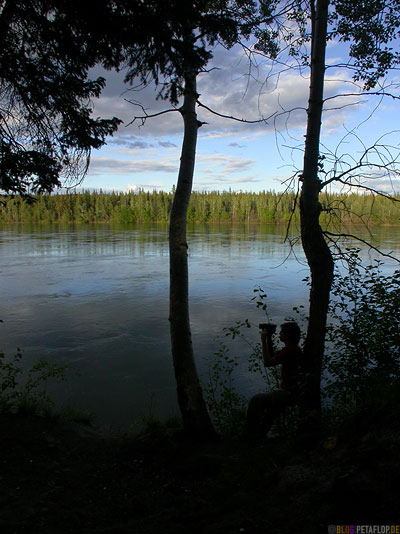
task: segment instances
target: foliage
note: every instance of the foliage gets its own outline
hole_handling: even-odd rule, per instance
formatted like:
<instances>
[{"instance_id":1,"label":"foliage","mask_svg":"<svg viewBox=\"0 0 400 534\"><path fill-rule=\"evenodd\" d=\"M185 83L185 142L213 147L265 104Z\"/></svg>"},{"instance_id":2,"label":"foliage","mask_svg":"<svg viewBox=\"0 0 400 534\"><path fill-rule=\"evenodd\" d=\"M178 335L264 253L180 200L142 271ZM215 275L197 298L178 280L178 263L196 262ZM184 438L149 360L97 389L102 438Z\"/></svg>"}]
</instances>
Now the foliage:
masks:
<instances>
[{"instance_id":1,"label":"foliage","mask_svg":"<svg viewBox=\"0 0 400 534\"><path fill-rule=\"evenodd\" d=\"M96 421L96 413L90 410L84 409L70 405L68 405L54 411L52 410L50 405L50 412L46 409L46 416L51 417L57 420L71 421L82 425L93 426Z\"/></svg>"},{"instance_id":2,"label":"foliage","mask_svg":"<svg viewBox=\"0 0 400 534\"><path fill-rule=\"evenodd\" d=\"M22 362L23 352L18 348L15 355L10 358L4 353L0 351L0 413L15 412L22 413L31 412L37 414L47 414L53 403L46 391L46 386L49 380L64 380L65 376L66 366L61 366L50 363L43 359L34 364L29 370L25 372L22 367Z\"/></svg>"},{"instance_id":3,"label":"foliage","mask_svg":"<svg viewBox=\"0 0 400 534\"><path fill-rule=\"evenodd\" d=\"M98 97L105 83L103 78L92 80L87 79L88 69L94 65L99 54L98 44L101 39L94 38L93 31L97 26L85 18L92 2L87 2L79 8L72 3L43 0L15 0L11 2L2 2L0 21L0 97L1 102L0 121L0 189L7 192L23 194L49 192L63 180L80 180L86 172L91 148L98 148L104 144L106 136L113 133L121 121L117 119L95 119L91 117L91 98ZM99 13L107 0L95 4ZM92 32L92 39L88 38L88 32Z\"/></svg>"},{"instance_id":4,"label":"foliage","mask_svg":"<svg viewBox=\"0 0 400 534\"><path fill-rule=\"evenodd\" d=\"M382 274L382 262L377 261L366 267L362 266L357 250L349 250L349 272L343 276L336 272L332 292L327 333L327 347L324 362L323 396L328 400L324 410L324 420L332 424L374 403L379 403L379 399L393 386L400 382L400 271L396 270L390 277ZM238 371L242 372L245 367L242 356L231 354L231 346L221 340L213 359L208 360L209 377L205 388L205 397L217 428L223 434L238 433L242 430L247 399L245 392L239 392L235 381ZM250 347L249 358L246 354L248 372L254 372L263 378L266 392L279 387L278 368L265 369L262 361L260 344L249 341L245 333L252 325L246 320L237 322L232 327L224 328L224 336L234 340L240 338ZM277 422L277 432L285 434L292 432L300 419L297 408L290 408ZM267 296L261 288L256 288L254 300L258 308L267 313ZM301 321L307 322L303 306L293 308Z\"/></svg>"},{"instance_id":5,"label":"foliage","mask_svg":"<svg viewBox=\"0 0 400 534\"><path fill-rule=\"evenodd\" d=\"M189 67L197 73L203 70L212 55L211 47L220 39L228 47L238 40L239 32L249 34L250 26L243 23L255 9L252 2L196 0L192 2L175 0L165 3L154 0L146 2L135 0L112 2L108 0L89 0L85 3L45 0L16 0L1 4L0 31L0 98L2 103L0 117L0 151L1 161L0 188L8 192L21 194L49 192L60 183L60 178L82 178L86 173L91 149L103 146L106 136L114 132L121 121L117 119L92 119L91 98L99 96L106 81L101 77L94 80L87 79L88 69L101 62L106 68L126 68L125 82L131 83L140 80L145 86L152 80L159 89L158 96L176 104L183 93L183 81Z\"/></svg>"},{"instance_id":6,"label":"foliage","mask_svg":"<svg viewBox=\"0 0 400 534\"><path fill-rule=\"evenodd\" d=\"M48 222L62 223L73 222L89 223L94 222L138 223L149 222L168 222L174 193L159 192L155 191L151 193L141 190L137 193L99 192L86 192L74 194L58 194L33 197L36 201L28 205L19 197L3 197L4 204L0 206L0 221L14 223L27 222L31 223ZM192 192L187 217L187 222L230 222L285 223L290 219L295 200L294 193L281 194L271 191L265 191L258 193L232 192L228 191L220 192ZM322 217L322 223L329 228L335 225L377 223L400 224L400 202L389 202L386 198L354 194L349 195L325 193L321 198L322 204L327 210ZM298 223L298 214L296 210L292 221ZM330 209L335 208L336 218L332 218ZM339 209L346 202L346 210Z\"/></svg>"},{"instance_id":7,"label":"foliage","mask_svg":"<svg viewBox=\"0 0 400 534\"><path fill-rule=\"evenodd\" d=\"M158 438L163 439L167 436L171 436L182 431L182 418L175 416L171 416L163 420L150 414L142 417L140 420L136 421L131 425L129 435L136 436L142 436L151 437L152 441L156 440Z\"/></svg>"},{"instance_id":8,"label":"foliage","mask_svg":"<svg viewBox=\"0 0 400 534\"><path fill-rule=\"evenodd\" d=\"M361 2L355 2L351 0L334 0L335 15L338 20L336 29L332 36L344 41L351 41L350 54L355 60L355 69L354 80L364 80L366 89L370 89L376 86L381 78L386 75L389 69L395 68L400 63L400 54L396 47L396 41L400 35L400 0L365 0Z\"/></svg>"},{"instance_id":9,"label":"foliage","mask_svg":"<svg viewBox=\"0 0 400 534\"><path fill-rule=\"evenodd\" d=\"M244 392L239 391L236 384L239 372L243 373L244 368L247 372L260 376L267 392L279 388L279 371L275 367L267 368L263 365L261 343L256 343L249 339L246 332L254 326L247 319L243 321L238 321L232 326L223 328L223 336L229 340L218 339L219 347L212 358L206 358L208 370L208 380L203 387L206 402L212 416L214 424L219 432L224 435L235 435L242 434L248 400ZM231 350L227 342L230 340L239 340L249 348L239 353L236 344L235 355L231 354ZM254 292L259 293L257 306L263 308L266 313L266 305L264 301L266 294L258 287Z\"/></svg>"},{"instance_id":10,"label":"foliage","mask_svg":"<svg viewBox=\"0 0 400 534\"><path fill-rule=\"evenodd\" d=\"M379 260L364 268L356 252L351 250L349 270L345 276L336 275L332 292L333 297L330 306L331 321L328 331L328 339L330 346L326 359L326 367L328 382L325 388L325 394L337 404L344 406L361 406L372 396L381 394L384 388L396 382L400 377L400 271L396 270L391 276L384 276L381 269L382 264Z\"/></svg>"},{"instance_id":11,"label":"foliage","mask_svg":"<svg viewBox=\"0 0 400 534\"><path fill-rule=\"evenodd\" d=\"M255 326L246 321L238 321L232 326L223 329L224 335L232 340L239 338L248 346L249 350L238 353L239 348L235 348L236 355L232 355L229 347L223 340L219 339L219 347L212 358L206 360L208 367L208 380L203 387L206 402L217 430L221 435L242 435L244 428L245 417L249 398L245 391L239 391L237 384L238 374L245 372L254 374L261 378L264 393L279 389L280 377L280 369L276 367L265 368L262 359L261 344L250 341L246 335L246 330ZM274 425L276 431L280 436L292 434L299 421L299 408L295 406L287 409L276 421ZM260 307L265 305L264 299L267 295L259 288L253 291L261 293Z\"/></svg>"},{"instance_id":12,"label":"foliage","mask_svg":"<svg viewBox=\"0 0 400 534\"><path fill-rule=\"evenodd\" d=\"M240 365L236 357L230 355L230 350L224 342L220 342L220 347L214 354L214 358L206 360L208 367L208 381L203 388L205 400L212 417L213 421L218 432L222 434L234 434L241 433L243 426L244 416L246 405L246 400L244 396L237 391L234 385L234 371Z\"/></svg>"},{"instance_id":13,"label":"foliage","mask_svg":"<svg viewBox=\"0 0 400 534\"><path fill-rule=\"evenodd\" d=\"M172 0L167 3L156 0L118 0L114 2L102 0L101 6L105 6L99 18L102 23L101 30L95 30L91 25L85 36L90 40L93 36L93 30L103 44L99 47L98 57L107 68L125 69L125 83L146 86L151 82L155 84L158 98L170 101L175 107L184 93L185 80L189 73L196 75L206 69L207 64L213 55L213 48L218 42L229 48L238 41L240 36L249 36L254 26L260 19L256 17L256 5L255 1L229 0ZM266 11L270 12L275 4L275 0ZM97 13L97 2L94 8Z\"/></svg>"}]
</instances>

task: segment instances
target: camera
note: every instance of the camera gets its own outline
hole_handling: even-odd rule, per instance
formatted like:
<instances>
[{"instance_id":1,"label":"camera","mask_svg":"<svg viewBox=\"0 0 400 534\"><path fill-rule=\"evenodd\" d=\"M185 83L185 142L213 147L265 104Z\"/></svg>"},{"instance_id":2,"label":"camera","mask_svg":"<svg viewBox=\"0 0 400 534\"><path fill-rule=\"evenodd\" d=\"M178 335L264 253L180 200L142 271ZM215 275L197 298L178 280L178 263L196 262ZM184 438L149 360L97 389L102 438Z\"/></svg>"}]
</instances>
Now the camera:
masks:
<instances>
[{"instance_id":1,"label":"camera","mask_svg":"<svg viewBox=\"0 0 400 534\"><path fill-rule=\"evenodd\" d=\"M275 333L277 326L278 325L267 323L263 323L259 324L259 330L265 330L271 335Z\"/></svg>"}]
</instances>

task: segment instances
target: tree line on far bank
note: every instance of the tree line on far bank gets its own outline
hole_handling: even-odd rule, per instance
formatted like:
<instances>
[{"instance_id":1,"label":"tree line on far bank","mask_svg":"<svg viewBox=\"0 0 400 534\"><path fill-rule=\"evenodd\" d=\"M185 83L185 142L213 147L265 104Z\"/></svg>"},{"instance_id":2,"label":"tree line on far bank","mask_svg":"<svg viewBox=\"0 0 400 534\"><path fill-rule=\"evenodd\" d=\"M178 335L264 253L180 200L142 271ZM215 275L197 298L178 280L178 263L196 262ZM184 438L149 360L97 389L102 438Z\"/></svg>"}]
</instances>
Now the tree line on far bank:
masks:
<instances>
[{"instance_id":1,"label":"tree line on far bank","mask_svg":"<svg viewBox=\"0 0 400 534\"><path fill-rule=\"evenodd\" d=\"M143 191L123 193L115 192L107 193L101 192L90 192L34 196L34 202L26 204L21 197L4 197L0 206L0 221L10 223L38 223L42 222L59 223L77 222L82 223L104 222L123 223L168 222L170 214L174 193L159 191L147 192ZM299 218L296 197L293 192L285 193L267 192L253 193L247 192L194 192L191 197L187 217L188 222L244 222L267 223L287 223L291 217L297 222ZM325 193L320 197L324 211L321 217L322 224L356 224L363 223L388 224L400 224L400 204L396 202L389 202L386 198L369 194L343 194Z\"/></svg>"}]
</instances>

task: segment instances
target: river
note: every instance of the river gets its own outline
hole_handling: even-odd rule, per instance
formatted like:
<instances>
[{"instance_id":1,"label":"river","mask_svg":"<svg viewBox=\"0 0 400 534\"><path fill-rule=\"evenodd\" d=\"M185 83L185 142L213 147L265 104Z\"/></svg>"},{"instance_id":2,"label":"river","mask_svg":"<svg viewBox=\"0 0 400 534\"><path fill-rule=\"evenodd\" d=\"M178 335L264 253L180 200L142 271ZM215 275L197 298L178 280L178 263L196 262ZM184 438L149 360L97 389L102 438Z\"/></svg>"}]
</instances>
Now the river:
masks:
<instances>
[{"instance_id":1,"label":"river","mask_svg":"<svg viewBox=\"0 0 400 534\"><path fill-rule=\"evenodd\" d=\"M1 225L0 230L0 320L0 349L11 355L18 346L24 351L24 365L28 367L40 357L69 366L68 379L50 390L59 404L68 404L94 411L102 425L127 428L145 415L164 417L178 413L169 340L168 309L168 233L166 225L127 225L11 226ZM190 283L190 308L194 350L200 375L206 377L208 370L205 358L211 357L219 345L216 337L222 335L222 329L246 318L255 325L266 320L252 299L256 287L261 286L268 295L268 311L272 320L279 323L288 316L294 317L292 307L307 303L307 287L303 281L308 272L300 244L284 243L284 227L270 225L192 225L188 229ZM373 244L400 257L400 227L379 227L374 229ZM260 386L255 379L243 377L249 396ZM377 254L363 245L361 253L366 260L376 258ZM251 339L257 340L257 327L247 332ZM241 351L246 360L246 348L239 344L231 349ZM384 268L392 270L395 263L387 261ZM360 232L363 238L370 239L365 230Z\"/></svg>"}]
</instances>

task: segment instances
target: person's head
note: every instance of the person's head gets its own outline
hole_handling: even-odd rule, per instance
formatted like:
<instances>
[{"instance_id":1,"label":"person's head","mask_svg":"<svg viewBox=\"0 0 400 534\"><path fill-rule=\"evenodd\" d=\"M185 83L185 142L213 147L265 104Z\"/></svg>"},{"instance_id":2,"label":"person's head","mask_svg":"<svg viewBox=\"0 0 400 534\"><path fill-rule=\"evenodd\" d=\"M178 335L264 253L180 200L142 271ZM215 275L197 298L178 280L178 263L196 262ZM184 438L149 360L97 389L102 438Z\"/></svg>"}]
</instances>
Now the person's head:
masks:
<instances>
[{"instance_id":1,"label":"person's head","mask_svg":"<svg viewBox=\"0 0 400 534\"><path fill-rule=\"evenodd\" d=\"M286 343L293 344L298 344L300 340L301 336L300 329L296 322L292 321L288 322L282 324L280 328L280 332L279 336L281 340Z\"/></svg>"}]
</instances>

